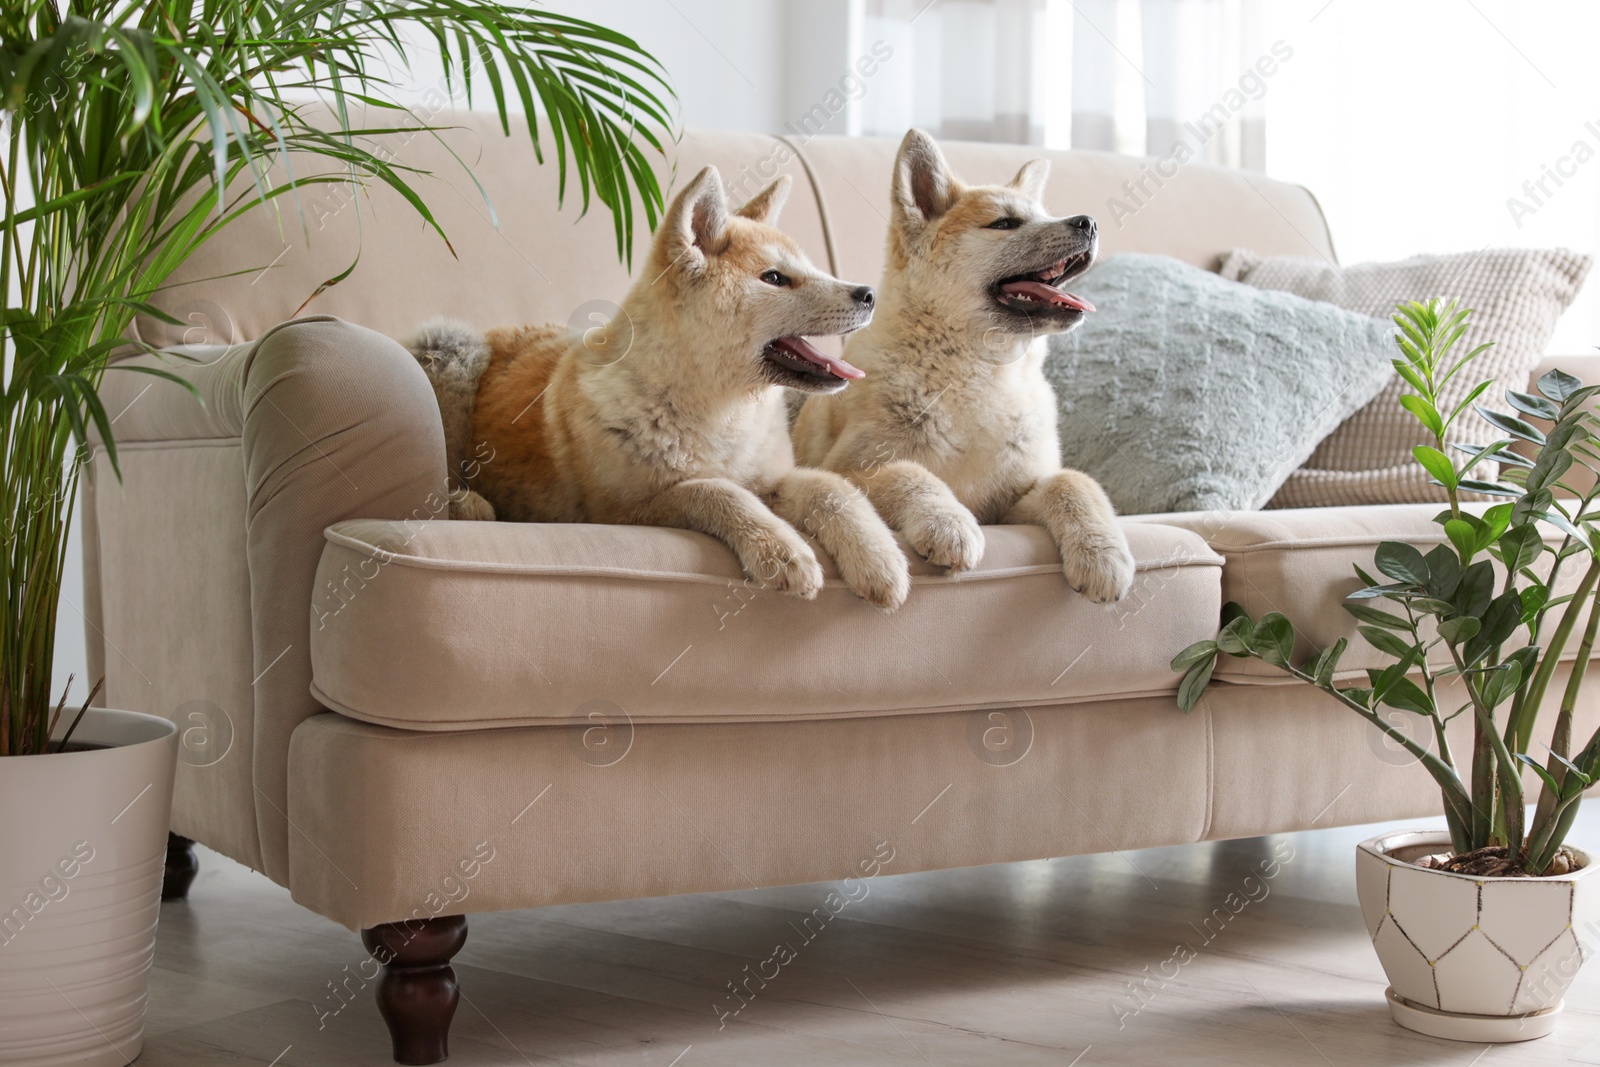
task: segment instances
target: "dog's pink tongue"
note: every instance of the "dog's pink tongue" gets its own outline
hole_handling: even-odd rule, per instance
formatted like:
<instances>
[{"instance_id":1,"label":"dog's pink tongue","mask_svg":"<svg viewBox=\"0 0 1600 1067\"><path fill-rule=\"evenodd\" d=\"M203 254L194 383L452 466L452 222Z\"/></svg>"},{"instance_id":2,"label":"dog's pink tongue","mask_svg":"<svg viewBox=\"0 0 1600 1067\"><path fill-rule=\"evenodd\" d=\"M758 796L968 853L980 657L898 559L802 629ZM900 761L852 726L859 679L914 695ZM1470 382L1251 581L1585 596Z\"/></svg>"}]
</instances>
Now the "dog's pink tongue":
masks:
<instances>
[{"instance_id":1,"label":"dog's pink tongue","mask_svg":"<svg viewBox=\"0 0 1600 1067\"><path fill-rule=\"evenodd\" d=\"M1039 281L1032 279L1008 282L1001 286L1001 291L1010 295L1025 296L1070 309L1086 312L1092 312L1096 310L1093 304L1087 300Z\"/></svg>"},{"instance_id":2,"label":"dog's pink tongue","mask_svg":"<svg viewBox=\"0 0 1600 1067\"><path fill-rule=\"evenodd\" d=\"M777 338L772 344L798 358L824 367L837 377L848 379L860 379L866 377L865 372L847 363L841 359L827 355L808 342L805 338L798 336Z\"/></svg>"}]
</instances>

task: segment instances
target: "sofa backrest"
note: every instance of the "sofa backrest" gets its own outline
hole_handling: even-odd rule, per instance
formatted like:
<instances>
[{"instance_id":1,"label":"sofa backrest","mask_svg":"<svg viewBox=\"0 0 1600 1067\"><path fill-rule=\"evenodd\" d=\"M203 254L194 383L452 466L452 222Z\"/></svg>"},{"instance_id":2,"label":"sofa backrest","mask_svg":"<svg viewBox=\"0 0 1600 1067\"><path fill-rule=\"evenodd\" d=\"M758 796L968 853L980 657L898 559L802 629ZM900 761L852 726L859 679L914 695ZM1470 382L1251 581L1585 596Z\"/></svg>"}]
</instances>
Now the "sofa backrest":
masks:
<instances>
[{"instance_id":1,"label":"sofa backrest","mask_svg":"<svg viewBox=\"0 0 1600 1067\"><path fill-rule=\"evenodd\" d=\"M186 324L181 328L142 318L137 329L151 344L228 343L253 339L295 314L328 313L400 338L429 316L444 315L483 326L515 322L587 322L593 301L618 301L629 280L617 257L609 213L597 203L584 215L580 191L570 173L564 208L556 211L558 171L552 160L541 166L520 126L507 138L494 115L461 111L432 117L446 131L398 133L381 138L393 164L431 172L413 177L449 238L455 255L394 190L372 178L358 191L349 182L307 186L297 194L304 222L284 196L277 211L251 211L187 262L158 301ZM1060 213L1088 212L1100 217L1105 251L1163 252L1207 268L1230 247L1248 247L1264 253L1334 256L1326 225L1315 200L1306 190L1255 174L1190 165L1163 179L1151 162L1134 157L1005 145L954 143L945 146L954 169L971 182L1007 181L1024 161L1043 155L1054 162L1046 203ZM706 164L718 166L734 200L743 201L780 172L797 183L780 223L817 263L850 280L876 283L882 264L894 139L818 137L804 143L748 133L689 131L656 170L676 190ZM633 259L640 264L649 237L640 212ZM313 297L320 285L343 271L360 254L351 276ZM492 210L451 152L472 169L487 195Z\"/></svg>"}]
</instances>

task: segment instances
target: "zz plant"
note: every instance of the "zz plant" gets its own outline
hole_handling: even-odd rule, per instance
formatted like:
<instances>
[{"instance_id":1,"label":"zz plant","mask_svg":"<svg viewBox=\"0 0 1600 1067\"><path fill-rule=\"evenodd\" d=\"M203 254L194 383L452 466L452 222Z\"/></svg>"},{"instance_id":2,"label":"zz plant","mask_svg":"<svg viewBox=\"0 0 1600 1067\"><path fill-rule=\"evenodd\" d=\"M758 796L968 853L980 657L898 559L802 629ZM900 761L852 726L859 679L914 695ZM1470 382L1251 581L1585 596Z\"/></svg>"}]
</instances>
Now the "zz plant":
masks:
<instances>
[{"instance_id":1,"label":"zz plant","mask_svg":"<svg viewBox=\"0 0 1600 1067\"><path fill-rule=\"evenodd\" d=\"M1600 776L1600 731L1574 752L1573 716L1600 625L1597 487L1575 488L1562 479L1575 472L1600 473L1600 421L1585 406L1600 391L1557 369L1537 381L1538 395L1507 390L1506 401L1517 413L1553 424L1544 432L1522 417L1493 411L1477 403L1493 383L1481 382L1448 411L1440 399L1446 388L1488 345L1455 355L1471 311L1436 301L1399 305L1396 371L1415 392L1400 399L1435 442L1414 449L1415 458L1447 495L1450 506L1435 517L1447 541L1425 553L1407 542L1382 542L1372 562L1380 578L1355 565L1361 587L1342 605L1356 620L1358 633L1389 665L1366 670L1365 684L1353 683L1338 668L1349 643L1344 637L1297 665L1295 628L1277 611L1254 620L1237 604L1226 605L1219 634L1179 652L1171 667L1184 673L1177 700L1185 712L1197 704L1221 655L1257 659L1327 693L1409 751L1439 784L1454 854L1441 866L1480 875L1563 874L1574 861L1563 845L1585 789ZM1542 758L1531 751L1533 729L1564 653L1577 635L1576 659L1562 690L1552 736ZM1488 445L1446 445L1451 426L1472 411L1498 435ZM1464 763L1452 749L1446 726L1463 714L1473 723L1473 746ZM1423 718L1432 743L1421 743L1390 721L1388 708ZM1531 821L1526 818L1525 766L1537 776L1539 798ZM1463 491L1501 499L1482 511L1462 506Z\"/></svg>"}]
</instances>

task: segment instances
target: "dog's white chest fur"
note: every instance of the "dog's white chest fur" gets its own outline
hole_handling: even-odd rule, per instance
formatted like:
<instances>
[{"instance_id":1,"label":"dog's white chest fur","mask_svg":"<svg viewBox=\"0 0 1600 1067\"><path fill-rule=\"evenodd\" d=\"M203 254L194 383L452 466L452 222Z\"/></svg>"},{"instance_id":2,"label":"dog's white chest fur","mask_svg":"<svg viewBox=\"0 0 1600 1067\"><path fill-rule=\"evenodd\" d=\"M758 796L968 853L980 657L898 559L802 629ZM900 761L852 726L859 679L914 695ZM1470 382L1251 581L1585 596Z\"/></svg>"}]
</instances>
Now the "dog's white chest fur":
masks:
<instances>
[{"instance_id":1,"label":"dog's white chest fur","mask_svg":"<svg viewBox=\"0 0 1600 1067\"><path fill-rule=\"evenodd\" d=\"M879 369L838 401L861 412L873 411L884 422L879 431L898 445L894 458L913 461L936 473L981 522L998 522L1017 494L1044 473L1059 467L1056 413L1051 389L1040 370L1045 341L1041 339L992 359L970 352L923 349L910 358L903 354L860 353L864 365Z\"/></svg>"},{"instance_id":2,"label":"dog's white chest fur","mask_svg":"<svg viewBox=\"0 0 1600 1067\"><path fill-rule=\"evenodd\" d=\"M711 410L699 410L669 389L641 387L638 383L600 382L598 374L583 384L591 395L605 431L606 444L618 454L631 479L637 480L642 472L663 487L687 478L720 477L760 489L794 465L787 437L783 432L782 396L774 389L720 404Z\"/></svg>"}]
</instances>

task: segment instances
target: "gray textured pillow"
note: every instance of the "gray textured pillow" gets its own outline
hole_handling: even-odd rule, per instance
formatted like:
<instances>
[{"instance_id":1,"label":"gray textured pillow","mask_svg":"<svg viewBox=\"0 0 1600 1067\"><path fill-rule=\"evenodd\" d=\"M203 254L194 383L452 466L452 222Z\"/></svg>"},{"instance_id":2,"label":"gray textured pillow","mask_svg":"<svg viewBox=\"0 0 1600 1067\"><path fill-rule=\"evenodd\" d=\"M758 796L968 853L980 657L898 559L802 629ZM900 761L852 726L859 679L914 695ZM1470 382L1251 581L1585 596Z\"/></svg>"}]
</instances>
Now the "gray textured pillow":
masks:
<instances>
[{"instance_id":1,"label":"gray textured pillow","mask_svg":"<svg viewBox=\"0 0 1600 1067\"><path fill-rule=\"evenodd\" d=\"M1075 333L1051 338L1044 371L1058 394L1063 463L1097 477L1122 513L1259 509L1339 424L1366 404L1394 377L1392 327L1380 320L1289 294L1244 286L1167 257L1129 254L1109 258L1071 287L1099 308Z\"/></svg>"}]
</instances>

